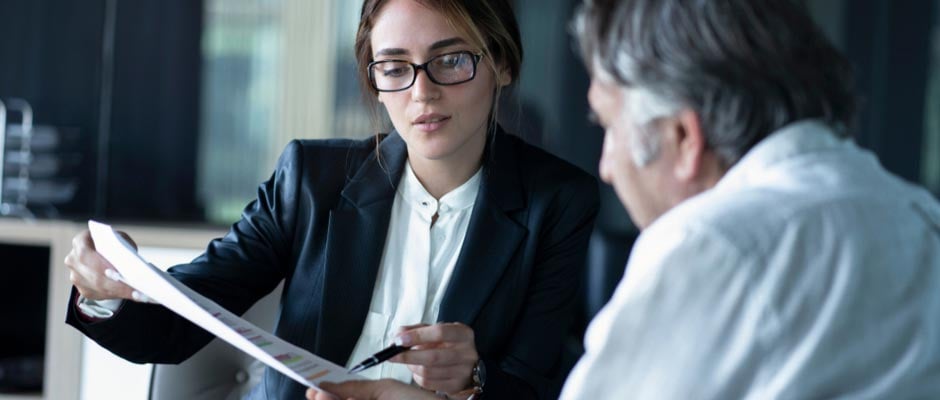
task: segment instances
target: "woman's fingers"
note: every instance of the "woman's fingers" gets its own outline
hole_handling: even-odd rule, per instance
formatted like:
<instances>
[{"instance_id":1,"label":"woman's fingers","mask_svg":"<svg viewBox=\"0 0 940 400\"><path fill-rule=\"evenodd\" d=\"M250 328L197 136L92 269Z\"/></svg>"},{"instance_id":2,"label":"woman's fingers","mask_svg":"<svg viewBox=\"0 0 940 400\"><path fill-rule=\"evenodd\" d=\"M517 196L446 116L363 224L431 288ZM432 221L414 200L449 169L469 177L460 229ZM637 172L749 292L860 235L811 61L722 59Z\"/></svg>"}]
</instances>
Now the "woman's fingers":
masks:
<instances>
[{"instance_id":1,"label":"woman's fingers","mask_svg":"<svg viewBox=\"0 0 940 400\"><path fill-rule=\"evenodd\" d=\"M121 298L134 300L134 290L121 281L120 275L107 260L102 257L96 250L89 231L85 230L74 237L72 243L73 247L64 260L65 265L69 268L70 281L84 297L92 300L113 299Z\"/></svg>"},{"instance_id":2,"label":"woman's fingers","mask_svg":"<svg viewBox=\"0 0 940 400\"><path fill-rule=\"evenodd\" d=\"M407 364L416 383L426 389L455 393L467 388L471 383L472 370L479 358L475 345L473 329L463 323L439 323L434 325L420 326L402 331L396 339L396 344L411 347L409 351L397 355L392 361Z\"/></svg>"},{"instance_id":3,"label":"woman's fingers","mask_svg":"<svg viewBox=\"0 0 940 400\"><path fill-rule=\"evenodd\" d=\"M412 346L431 345L450 342L468 342L473 343L474 339L473 330L467 325L460 323L438 323L438 324L422 326L413 329L402 331L396 338L396 344L403 346Z\"/></svg>"},{"instance_id":4,"label":"woman's fingers","mask_svg":"<svg viewBox=\"0 0 940 400\"><path fill-rule=\"evenodd\" d=\"M460 346L450 347L442 347L417 350L413 349L396 356L393 361L405 364L440 367L458 365L473 365L478 357L475 350L471 348L468 345L464 344Z\"/></svg>"}]
</instances>

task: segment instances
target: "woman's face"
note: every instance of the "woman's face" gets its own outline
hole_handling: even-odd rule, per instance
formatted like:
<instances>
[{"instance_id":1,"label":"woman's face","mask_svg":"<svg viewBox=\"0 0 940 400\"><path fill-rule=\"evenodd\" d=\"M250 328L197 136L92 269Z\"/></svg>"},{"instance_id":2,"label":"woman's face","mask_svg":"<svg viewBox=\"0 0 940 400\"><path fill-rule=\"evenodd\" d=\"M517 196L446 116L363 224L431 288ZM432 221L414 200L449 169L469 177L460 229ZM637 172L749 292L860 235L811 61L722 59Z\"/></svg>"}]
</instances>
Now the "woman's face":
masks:
<instances>
[{"instance_id":1,"label":"woman's face","mask_svg":"<svg viewBox=\"0 0 940 400\"><path fill-rule=\"evenodd\" d=\"M431 82L424 70L417 71L416 81L410 88L396 92L379 92L378 99L385 107L394 126L408 145L409 156L413 161L417 158L429 161L462 162L478 162L485 144L489 113L492 104L496 78L484 59L477 65L475 78L467 82L450 86L442 86ZM373 60L404 60L419 65L438 55L461 51L480 53L481 49L475 48L446 22L445 17L413 0L392 0L383 6L372 30L371 43ZM501 84L508 84L508 73Z\"/></svg>"}]
</instances>

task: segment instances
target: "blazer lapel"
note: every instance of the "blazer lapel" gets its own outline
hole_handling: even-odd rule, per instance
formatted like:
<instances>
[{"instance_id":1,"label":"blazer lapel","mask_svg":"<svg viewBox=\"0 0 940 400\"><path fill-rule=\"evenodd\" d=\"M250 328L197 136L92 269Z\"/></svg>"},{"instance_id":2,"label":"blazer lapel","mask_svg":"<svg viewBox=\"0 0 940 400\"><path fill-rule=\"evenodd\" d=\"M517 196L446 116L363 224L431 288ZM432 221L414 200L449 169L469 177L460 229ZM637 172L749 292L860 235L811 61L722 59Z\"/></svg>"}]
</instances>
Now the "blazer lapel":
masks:
<instances>
[{"instance_id":1,"label":"blazer lapel","mask_svg":"<svg viewBox=\"0 0 940 400\"><path fill-rule=\"evenodd\" d=\"M405 144L398 134L393 132L379 144L379 157L372 153L344 189L339 204L330 214L326 248L325 276L323 300L317 331L315 353L340 365L345 364L362 330L369 307L386 237L396 189L407 157Z\"/></svg>"},{"instance_id":2,"label":"blazer lapel","mask_svg":"<svg viewBox=\"0 0 940 400\"><path fill-rule=\"evenodd\" d=\"M511 218L512 212L524 207L521 179L511 147L515 144L507 138L505 133L499 131L491 145L487 147L483 182L475 204L461 253L441 305L438 321L471 324L502 276L505 269L513 262L520 244L527 234L527 229Z\"/></svg>"}]
</instances>

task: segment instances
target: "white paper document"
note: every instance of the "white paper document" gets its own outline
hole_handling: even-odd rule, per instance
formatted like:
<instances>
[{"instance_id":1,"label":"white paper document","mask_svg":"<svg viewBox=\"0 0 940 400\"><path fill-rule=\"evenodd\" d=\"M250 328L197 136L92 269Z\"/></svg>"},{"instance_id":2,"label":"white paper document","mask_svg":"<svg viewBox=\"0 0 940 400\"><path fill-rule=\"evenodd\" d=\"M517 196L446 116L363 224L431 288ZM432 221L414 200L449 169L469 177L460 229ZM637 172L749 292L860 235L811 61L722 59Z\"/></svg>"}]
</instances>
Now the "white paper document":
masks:
<instances>
[{"instance_id":1,"label":"white paper document","mask_svg":"<svg viewBox=\"0 0 940 400\"><path fill-rule=\"evenodd\" d=\"M128 285L202 328L298 382L310 387L316 387L323 381L340 382L362 378L347 372L344 368L285 341L228 311L214 302L187 287L170 275L144 260L131 245L115 232L110 226L89 220L89 228L97 251L114 266Z\"/></svg>"}]
</instances>

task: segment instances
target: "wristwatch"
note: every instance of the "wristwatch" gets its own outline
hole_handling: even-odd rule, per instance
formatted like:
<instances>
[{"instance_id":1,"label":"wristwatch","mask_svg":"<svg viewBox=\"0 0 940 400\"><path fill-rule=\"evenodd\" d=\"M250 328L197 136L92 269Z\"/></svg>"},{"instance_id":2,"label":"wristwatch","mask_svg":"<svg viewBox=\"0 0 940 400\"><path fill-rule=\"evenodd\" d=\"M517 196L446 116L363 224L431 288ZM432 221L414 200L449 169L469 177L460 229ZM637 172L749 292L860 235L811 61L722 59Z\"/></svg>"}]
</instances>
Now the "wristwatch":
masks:
<instances>
[{"instance_id":1,"label":"wristwatch","mask_svg":"<svg viewBox=\"0 0 940 400\"><path fill-rule=\"evenodd\" d=\"M435 395L441 399L454 400L478 400L482 399L483 389L486 379L486 369L482 359L479 359L473 368L471 377L473 386L460 392L451 394L441 391L435 391Z\"/></svg>"},{"instance_id":2,"label":"wristwatch","mask_svg":"<svg viewBox=\"0 0 940 400\"><path fill-rule=\"evenodd\" d=\"M485 365L482 359L478 359L478 360L472 371L472 379L475 391L477 396L482 394L483 390L486 380L486 370Z\"/></svg>"}]
</instances>

